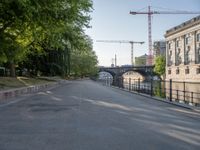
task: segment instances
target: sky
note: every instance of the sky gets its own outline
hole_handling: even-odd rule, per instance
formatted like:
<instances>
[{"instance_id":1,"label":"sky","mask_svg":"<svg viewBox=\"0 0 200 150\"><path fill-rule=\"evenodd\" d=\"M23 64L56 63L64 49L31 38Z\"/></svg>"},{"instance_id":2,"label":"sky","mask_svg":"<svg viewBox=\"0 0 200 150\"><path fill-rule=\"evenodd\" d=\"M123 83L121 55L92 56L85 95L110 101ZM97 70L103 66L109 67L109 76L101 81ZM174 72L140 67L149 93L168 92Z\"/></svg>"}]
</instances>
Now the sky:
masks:
<instances>
[{"instance_id":1,"label":"sky","mask_svg":"<svg viewBox=\"0 0 200 150\"><path fill-rule=\"evenodd\" d=\"M98 57L99 65L102 66L110 66L113 58L117 55L117 65L131 65L131 45L122 43L109 43L95 42L98 40L117 40L140 41L146 42L142 45L138 44L134 44L134 56L137 57L148 53L148 15L130 15L129 12L132 11L148 11L148 6L151 6L152 11L174 11L178 10L189 11L200 11L200 0L93 0L93 10L90 15L92 19L90 23L91 28L86 29L86 34L90 36L93 40L93 49ZM152 16L152 41L160 40L164 40L164 35L166 31L196 16L195 14L191 15L187 14L181 15L176 14L170 15L162 14L156 15L156 14Z\"/></svg>"}]
</instances>

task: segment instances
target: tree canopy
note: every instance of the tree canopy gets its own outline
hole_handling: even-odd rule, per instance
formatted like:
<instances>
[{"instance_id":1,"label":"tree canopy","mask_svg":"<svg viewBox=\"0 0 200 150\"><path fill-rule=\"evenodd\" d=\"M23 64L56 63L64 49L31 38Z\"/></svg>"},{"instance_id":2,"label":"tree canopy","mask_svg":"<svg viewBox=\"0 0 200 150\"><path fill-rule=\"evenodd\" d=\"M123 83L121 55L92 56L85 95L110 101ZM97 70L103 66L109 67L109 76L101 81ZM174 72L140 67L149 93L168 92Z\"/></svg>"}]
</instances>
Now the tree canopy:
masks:
<instances>
[{"instance_id":1,"label":"tree canopy","mask_svg":"<svg viewBox=\"0 0 200 150\"><path fill-rule=\"evenodd\" d=\"M92 43L88 36L84 34L84 29L89 27L90 17L89 13L92 11L92 0L18 0L0 0L0 42L1 43L0 50L1 55L0 58L0 63L9 64L11 76L15 76L15 67L17 66L21 69L27 68L31 74L36 75L39 71L45 75L52 75L61 74L64 76L69 75L72 71L76 70L78 65L81 70L89 73L88 69L93 70L97 64L97 58L95 54L92 50ZM77 64L86 65L81 67ZM86 62L88 63L80 63L80 61ZM92 68L88 68L87 64ZM94 63L89 63L91 60Z\"/></svg>"},{"instance_id":2,"label":"tree canopy","mask_svg":"<svg viewBox=\"0 0 200 150\"><path fill-rule=\"evenodd\" d=\"M155 61L155 65L154 72L158 74L160 76L164 75L165 73L166 60L165 56L159 56L157 57L156 57Z\"/></svg>"}]
</instances>

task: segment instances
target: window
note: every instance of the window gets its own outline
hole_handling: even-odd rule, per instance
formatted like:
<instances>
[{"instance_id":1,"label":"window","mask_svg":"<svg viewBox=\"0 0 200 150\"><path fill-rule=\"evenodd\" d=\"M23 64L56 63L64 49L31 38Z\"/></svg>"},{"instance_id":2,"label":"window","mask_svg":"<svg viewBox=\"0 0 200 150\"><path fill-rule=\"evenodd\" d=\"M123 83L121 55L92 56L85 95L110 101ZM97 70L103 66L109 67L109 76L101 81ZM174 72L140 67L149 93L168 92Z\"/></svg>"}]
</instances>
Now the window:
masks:
<instances>
[{"instance_id":1,"label":"window","mask_svg":"<svg viewBox=\"0 0 200 150\"><path fill-rule=\"evenodd\" d=\"M176 74L179 74L180 72L179 68L176 69Z\"/></svg>"},{"instance_id":2,"label":"window","mask_svg":"<svg viewBox=\"0 0 200 150\"><path fill-rule=\"evenodd\" d=\"M179 41L180 40L176 41L176 47L179 47Z\"/></svg>"},{"instance_id":3,"label":"window","mask_svg":"<svg viewBox=\"0 0 200 150\"><path fill-rule=\"evenodd\" d=\"M197 42L200 42L200 33L198 33L197 36Z\"/></svg>"},{"instance_id":4,"label":"window","mask_svg":"<svg viewBox=\"0 0 200 150\"><path fill-rule=\"evenodd\" d=\"M180 65L181 64L181 60L180 51L181 51L179 47L176 53L176 61L175 65Z\"/></svg>"},{"instance_id":5,"label":"window","mask_svg":"<svg viewBox=\"0 0 200 150\"><path fill-rule=\"evenodd\" d=\"M196 74L200 74L200 67L196 69Z\"/></svg>"},{"instance_id":6,"label":"window","mask_svg":"<svg viewBox=\"0 0 200 150\"><path fill-rule=\"evenodd\" d=\"M185 43L186 45L189 44L190 40L190 37L186 37L185 39Z\"/></svg>"},{"instance_id":7,"label":"window","mask_svg":"<svg viewBox=\"0 0 200 150\"><path fill-rule=\"evenodd\" d=\"M170 66L172 65L172 51L170 49L168 59L168 64L167 62L168 66Z\"/></svg>"},{"instance_id":8,"label":"window","mask_svg":"<svg viewBox=\"0 0 200 150\"><path fill-rule=\"evenodd\" d=\"M169 69L168 72L168 74L171 74L171 69Z\"/></svg>"},{"instance_id":9,"label":"window","mask_svg":"<svg viewBox=\"0 0 200 150\"><path fill-rule=\"evenodd\" d=\"M185 70L185 74L189 74L189 69L188 66Z\"/></svg>"},{"instance_id":10,"label":"window","mask_svg":"<svg viewBox=\"0 0 200 150\"><path fill-rule=\"evenodd\" d=\"M169 49L171 49L171 43L169 43L168 46Z\"/></svg>"},{"instance_id":11,"label":"window","mask_svg":"<svg viewBox=\"0 0 200 150\"><path fill-rule=\"evenodd\" d=\"M185 53L185 64L189 64L190 62L190 46L188 46Z\"/></svg>"},{"instance_id":12,"label":"window","mask_svg":"<svg viewBox=\"0 0 200 150\"><path fill-rule=\"evenodd\" d=\"M200 63L200 46L197 50L197 63Z\"/></svg>"}]
</instances>

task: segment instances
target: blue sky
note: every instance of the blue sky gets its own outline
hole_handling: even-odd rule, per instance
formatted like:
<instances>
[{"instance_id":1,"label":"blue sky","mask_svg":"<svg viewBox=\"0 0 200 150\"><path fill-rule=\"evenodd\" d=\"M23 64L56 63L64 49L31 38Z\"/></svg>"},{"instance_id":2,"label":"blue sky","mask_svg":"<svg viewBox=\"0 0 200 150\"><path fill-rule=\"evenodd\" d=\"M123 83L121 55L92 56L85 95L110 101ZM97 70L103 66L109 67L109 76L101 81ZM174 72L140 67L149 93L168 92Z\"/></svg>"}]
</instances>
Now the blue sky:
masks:
<instances>
[{"instance_id":1,"label":"blue sky","mask_svg":"<svg viewBox=\"0 0 200 150\"><path fill-rule=\"evenodd\" d=\"M147 15L130 15L129 12L132 11L147 11L148 5L152 6L152 10L161 11L173 11L177 10L192 11L200 11L200 0L93 0L93 6L94 10L91 14L92 19L90 24L92 28L86 30L86 34L88 34L93 40L93 48L97 55L99 61L99 65L106 66L111 66L111 61L115 54L117 55L117 65L123 65L131 63L131 48L130 44L108 43L99 43L95 40L124 40L143 41L146 43L142 45L134 45L134 54L136 57L148 53L148 20ZM159 15L153 15L152 20L152 41L164 39L164 35L167 30L188 20L198 15L177 15L179 14L171 15Z\"/></svg>"}]
</instances>

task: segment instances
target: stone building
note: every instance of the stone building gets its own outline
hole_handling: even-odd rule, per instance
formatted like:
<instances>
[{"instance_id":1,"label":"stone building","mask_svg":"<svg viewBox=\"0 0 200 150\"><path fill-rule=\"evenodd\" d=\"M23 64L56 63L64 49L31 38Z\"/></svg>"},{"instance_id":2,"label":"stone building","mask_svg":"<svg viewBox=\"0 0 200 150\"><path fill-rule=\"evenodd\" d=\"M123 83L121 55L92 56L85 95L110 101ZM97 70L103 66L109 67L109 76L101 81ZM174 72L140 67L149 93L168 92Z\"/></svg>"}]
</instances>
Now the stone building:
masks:
<instances>
[{"instance_id":1,"label":"stone building","mask_svg":"<svg viewBox=\"0 0 200 150\"><path fill-rule=\"evenodd\" d=\"M166 54L166 42L164 40L160 40L158 41L154 41L153 46L153 63L155 64L156 57L161 56L165 56Z\"/></svg>"},{"instance_id":2,"label":"stone building","mask_svg":"<svg viewBox=\"0 0 200 150\"><path fill-rule=\"evenodd\" d=\"M166 78L167 80L172 79L177 81L181 81L200 82L200 16L198 16L177 26L167 31L165 35L166 41Z\"/></svg>"},{"instance_id":3,"label":"stone building","mask_svg":"<svg viewBox=\"0 0 200 150\"><path fill-rule=\"evenodd\" d=\"M157 56L162 56L160 55L165 56L166 50L166 42L164 40L160 40L158 41L154 41L153 46L153 54L155 59Z\"/></svg>"},{"instance_id":4,"label":"stone building","mask_svg":"<svg viewBox=\"0 0 200 150\"><path fill-rule=\"evenodd\" d=\"M185 102L192 103L197 104L195 105L200 105L200 49L200 16L198 16L177 26L167 31L166 32L165 36L166 40L166 86L166 96L169 97L169 90L170 86L168 80L172 78L172 99L177 100L181 100Z\"/></svg>"}]
</instances>

